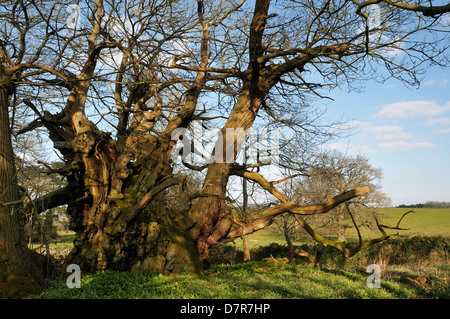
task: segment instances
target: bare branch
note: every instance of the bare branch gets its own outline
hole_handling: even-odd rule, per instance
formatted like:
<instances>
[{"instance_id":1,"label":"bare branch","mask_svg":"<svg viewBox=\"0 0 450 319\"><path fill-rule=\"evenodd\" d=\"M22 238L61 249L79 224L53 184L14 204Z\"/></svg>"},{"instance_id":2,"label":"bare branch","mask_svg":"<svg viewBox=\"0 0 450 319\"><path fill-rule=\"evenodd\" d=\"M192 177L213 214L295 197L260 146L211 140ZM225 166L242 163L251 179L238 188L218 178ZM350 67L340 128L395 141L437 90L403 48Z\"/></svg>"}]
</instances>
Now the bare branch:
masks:
<instances>
[{"instance_id":1,"label":"bare branch","mask_svg":"<svg viewBox=\"0 0 450 319\"><path fill-rule=\"evenodd\" d=\"M243 235L250 234L269 225L276 216L288 212L292 213L300 223L309 233L313 234L315 239L319 239L318 241L324 242L329 245L333 243L332 242L315 233L315 231L298 215L324 214L335 207L355 197L366 194L369 190L367 187L361 187L337 196L336 196L321 204L302 206L292 202L287 201L281 204L275 206L255 215L245 218L239 218L234 220L235 225L226 238L235 238ZM275 191L274 194L278 194Z\"/></svg>"},{"instance_id":2,"label":"bare branch","mask_svg":"<svg viewBox=\"0 0 450 319\"><path fill-rule=\"evenodd\" d=\"M445 5L433 6L430 0L430 6L424 6L419 4L415 5L397 1L385 0L372 0L360 2L353 0L354 3L358 5L358 9L357 9L356 13L359 14L363 8L369 5L373 4L384 3L395 7L401 9L410 11L419 12L426 16L435 17L433 16L439 15L450 12L450 3Z\"/></svg>"},{"instance_id":3,"label":"bare branch","mask_svg":"<svg viewBox=\"0 0 450 319\"><path fill-rule=\"evenodd\" d=\"M396 226L393 227L385 225L378 225L382 228L384 228L394 230L409 230L407 229L401 228L399 227L400 223L406 215L410 213L415 213L413 212L415 211L411 210L402 215L398 222Z\"/></svg>"},{"instance_id":4,"label":"bare branch","mask_svg":"<svg viewBox=\"0 0 450 319\"><path fill-rule=\"evenodd\" d=\"M38 215L39 214L49 209L68 204L84 196L84 192L78 190L71 186L67 186L50 193L30 201L26 203L24 208L26 212L32 209L34 209Z\"/></svg>"},{"instance_id":5,"label":"bare branch","mask_svg":"<svg viewBox=\"0 0 450 319\"><path fill-rule=\"evenodd\" d=\"M170 177L151 189L148 193L144 195L140 201L132 207L130 211L126 213L124 219L127 223L134 219L153 199L157 195L162 191L170 187L181 184L185 182L185 178L181 177Z\"/></svg>"}]
</instances>

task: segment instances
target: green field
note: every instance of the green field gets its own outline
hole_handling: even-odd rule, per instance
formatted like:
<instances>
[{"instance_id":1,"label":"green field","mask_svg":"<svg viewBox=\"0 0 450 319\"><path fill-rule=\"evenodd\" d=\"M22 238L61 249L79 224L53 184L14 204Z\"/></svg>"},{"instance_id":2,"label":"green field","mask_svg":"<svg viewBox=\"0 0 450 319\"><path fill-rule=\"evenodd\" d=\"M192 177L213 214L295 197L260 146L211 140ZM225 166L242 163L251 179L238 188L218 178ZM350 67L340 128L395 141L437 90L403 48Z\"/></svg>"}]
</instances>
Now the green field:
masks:
<instances>
[{"instance_id":1,"label":"green field","mask_svg":"<svg viewBox=\"0 0 450 319\"><path fill-rule=\"evenodd\" d=\"M444 236L450 236L450 209L441 209L419 208L414 209L396 208L384 208L379 211L383 214L383 223L391 226L395 226L400 217L409 210L415 211L405 216L399 227L409 229L406 231L402 231L401 234L408 235L435 236L439 235Z\"/></svg>"},{"instance_id":2,"label":"green field","mask_svg":"<svg viewBox=\"0 0 450 319\"><path fill-rule=\"evenodd\" d=\"M413 209L401 208L379 208L380 219L380 223L389 226L395 226L404 213L413 210L414 212L405 216L401 222L399 227L408 230L387 230L387 234L396 234L408 236L450 236L450 209L440 209L418 208ZM282 245L286 244L285 240L274 224L253 234L249 235L249 242L250 248L256 248L260 246L266 246L273 242ZM366 228L360 228L363 239L379 237L381 233L377 230L370 230ZM311 242L306 236L301 236L299 240L294 242L294 245L298 245ZM347 233L347 239L357 239L357 233L351 229ZM242 239L235 240L236 248L240 249L242 246ZM317 231L323 235L323 232Z\"/></svg>"}]
</instances>

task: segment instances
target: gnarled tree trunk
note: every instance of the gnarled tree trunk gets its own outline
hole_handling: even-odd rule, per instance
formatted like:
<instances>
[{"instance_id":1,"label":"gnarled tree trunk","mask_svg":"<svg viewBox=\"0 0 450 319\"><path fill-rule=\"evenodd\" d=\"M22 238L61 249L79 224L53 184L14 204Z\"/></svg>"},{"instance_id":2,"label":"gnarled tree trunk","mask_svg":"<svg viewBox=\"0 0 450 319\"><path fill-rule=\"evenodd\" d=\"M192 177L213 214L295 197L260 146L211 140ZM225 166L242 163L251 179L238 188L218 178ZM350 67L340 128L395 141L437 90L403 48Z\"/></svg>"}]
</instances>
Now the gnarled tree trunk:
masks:
<instances>
[{"instance_id":1,"label":"gnarled tree trunk","mask_svg":"<svg viewBox=\"0 0 450 319\"><path fill-rule=\"evenodd\" d=\"M182 214L178 215L170 210L158 188L167 176L166 167L157 167L161 162L161 158L151 158L145 168L148 172L141 172L125 187L121 196L112 197L107 189L108 181L104 184L101 197L92 195L92 191L83 209L74 210L72 214L72 220L75 214L84 214L81 218L77 219L81 225L73 225L77 232L77 238L74 249L70 255L69 262L76 263L86 270L108 269L142 271L177 272L183 270L198 272L202 269L197 259L191 257L196 255L193 241L185 231L186 225ZM143 199L152 202L138 214L134 214ZM94 171L99 175L109 178L108 172L104 166L99 165L101 169ZM155 150L154 154L164 154L168 152ZM183 181L174 179L173 186Z\"/></svg>"},{"instance_id":2,"label":"gnarled tree trunk","mask_svg":"<svg viewBox=\"0 0 450 319\"><path fill-rule=\"evenodd\" d=\"M169 187L181 187L185 184L183 178L171 176L170 158L173 142L152 136L129 140L129 144L121 152L114 141L96 129L93 124L86 120L83 116L79 116L85 130L79 129L72 143L82 169L77 171L73 180L78 183L78 192L82 197L69 205L68 212L71 216L71 228L77 232L73 250L68 257L67 263L76 263L85 271L108 269L128 271L156 271L164 273L186 271L199 273L202 269L193 238L186 232L190 222L185 212L176 211L169 206L164 197L165 189ZM129 163L129 159L137 154L130 153L143 151L149 155L140 162Z\"/></svg>"}]
</instances>

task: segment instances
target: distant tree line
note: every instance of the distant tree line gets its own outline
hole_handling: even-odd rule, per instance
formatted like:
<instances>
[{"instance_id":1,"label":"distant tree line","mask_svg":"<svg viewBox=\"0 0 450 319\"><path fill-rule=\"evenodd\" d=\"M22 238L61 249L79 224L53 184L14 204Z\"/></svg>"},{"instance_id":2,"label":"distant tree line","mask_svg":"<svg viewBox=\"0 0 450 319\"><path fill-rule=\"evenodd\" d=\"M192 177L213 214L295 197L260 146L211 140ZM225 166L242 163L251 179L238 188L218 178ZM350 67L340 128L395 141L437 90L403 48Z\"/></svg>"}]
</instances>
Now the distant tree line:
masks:
<instances>
[{"instance_id":1,"label":"distant tree line","mask_svg":"<svg viewBox=\"0 0 450 319\"><path fill-rule=\"evenodd\" d=\"M432 201L428 201L424 203L406 205L404 204L397 206L399 208L450 208L450 202L444 202Z\"/></svg>"}]
</instances>

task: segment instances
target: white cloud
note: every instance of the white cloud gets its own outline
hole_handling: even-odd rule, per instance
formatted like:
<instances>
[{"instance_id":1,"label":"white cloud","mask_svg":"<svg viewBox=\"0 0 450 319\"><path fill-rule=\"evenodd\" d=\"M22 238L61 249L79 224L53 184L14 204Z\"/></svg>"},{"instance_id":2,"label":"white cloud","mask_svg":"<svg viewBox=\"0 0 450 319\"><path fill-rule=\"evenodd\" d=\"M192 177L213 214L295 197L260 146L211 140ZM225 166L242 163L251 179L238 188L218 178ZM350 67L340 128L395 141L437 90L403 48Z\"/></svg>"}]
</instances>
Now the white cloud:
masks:
<instances>
[{"instance_id":1,"label":"white cloud","mask_svg":"<svg viewBox=\"0 0 450 319\"><path fill-rule=\"evenodd\" d=\"M381 126L370 126L365 129L365 131L376 139L381 140L402 140L409 139L413 136L412 135L404 131L403 127L399 126L388 125L385 125Z\"/></svg>"},{"instance_id":2,"label":"white cloud","mask_svg":"<svg viewBox=\"0 0 450 319\"><path fill-rule=\"evenodd\" d=\"M450 127L448 128L447 128L436 130L436 133L441 134L450 133Z\"/></svg>"},{"instance_id":3,"label":"white cloud","mask_svg":"<svg viewBox=\"0 0 450 319\"><path fill-rule=\"evenodd\" d=\"M437 145L429 142L417 142L415 143L403 141L396 141L394 142L388 142L380 143L378 144L379 148L380 148L386 151L405 151L420 148L433 147Z\"/></svg>"},{"instance_id":4,"label":"white cloud","mask_svg":"<svg viewBox=\"0 0 450 319\"><path fill-rule=\"evenodd\" d=\"M431 147L435 146L435 144L428 142L414 141L410 141L413 139L413 135L409 133L405 132L403 127L396 125L386 125L378 126L368 125L364 130L364 132L374 139L380 141L377 145L377 151L383 151L381 152L390 151L388 152L397 151L405 151L418 148Z\"/></svg>"},{"instance_id":5,"label":"white cloud","mask_svg":"<svg viewBox=\"0 0 450 319\"><path fill-rule=\"evenodd\" d=\"M338 150L344 153L358 154L359 153L372 153L385 152L406 151L416 149L432 147L437 145L427 141L421 141L410 133L405 131L403 127L398 125L373 125L369 122L357 121L351 121L342 125L339 127L352 128L359 128L360 130L357 138L352 140L352 144L338 143L330 144L326 146L327 149ZM441 122L445 122L443 119ZM439 133L445 133L444 131Z\"/></svg>"},{"instance_id":6,"label":"white cloud","mask_svg":"<svg viewBox=\"0 0 450 319\"><path fill-rule=\"evenodd\" d=\"M375 126L368 122L360 121L349 121L349 122L333 126L329 128L329 132L337 133L341 131L358 129L362 133L370 138L381 140L391 140L408 139L412 137L412 135L408 133L404 132L403 127L396 125L389 125Z\"/></svg>"},{"instance_id":7,"label":"white cloud","mask_svg":"<svg viewBox=\"0 0 450 319\"><path fill-rule=\"evenodd\" d=\"M371 124L367 122L355 121L350 121L348 122L334 125L328 128L328 132L331 133L338 133L344 131L352 130L360 128Z\"/></svg>"},{"instance_id":8,"label":"white cloud","mask_svg":"<svg viewBox=\"0 0 450 319\"><path fill-rule=\"evenodd\" d=\"M441 87L443 87L447 86L448 82L448 79L436 80L435 80L431 79L433 80L429 80L423 83L425 84L423 85L428 86L437 85Z\"/></svg>"},{"instance_id":9,"label":"white cloud","mask_svg":"<svg viewBox=\"0 0 450 319\"><path fill-rule=\"evenodd\" d=\"M450 16L445 14L441 15L438 19L438 21L439 25L446 27L450 27Z\"/></svg>"},{"instance_id":10,"label":"white cloud","mask_svg":"<svg viewBox=\"0 0 450 319\"><path fill-rule=\"evenodd\" d=\"M448 117L444 117L442 118L430 118L425 121L424 124L434 126L448 126L443 128L438 128L432 131L437 134L441 134L450 133L450 123L450 118Z\"/></svg>"},{"instance_id":11,"label":"white cloud","mask_svg":"<svg viewBox=\"0 0 450 319\"><path fill-rule=\"evenodd\" d=\"M345 127L356 128L360 128L362 133L365 137L373 139L386 141L393 140L404 140L412 138L412 134L405 132L403 127L396 125L383 125L377 126L372 124L368 122L356 121L351 121L341 126Z\"/></svg>"},{"instance_id":12,"label":"white cloud","mask_svg":"<svg viewBox=\"0 0 450 319\"><path fill-rule=\"evenodd\" d=\"M389 104L383 105L380 111L373 116L380 118L397 118L402 119L409 118L417 116L436 116L441 115L445 113L450 112L450 100L444 105L439 105L436 101L432 100L430 101L425 100L421 101L407 101L397 102Z\"/></svg>"},{"instance_id":13,"label":"white cloud","mask_svg":"<svg viewBox=\"0 0 450 319\"><path fill-rule=\"evenodd\" d=\"M448 117L444 118L432 118L428 119L425 123L428 125L450 125L450 118Z\"/></svg>"},{"instance_id":14,"label":"white cloud","mask_svg":"<svg viewBox=\"0 0 450 319\"><path fill-rule=\"evenodd\" d=\"M360 145L340 143L332 143L334 144L325 145L325 146L321 148L324 149L335 150L348 155L352 155L368 153L373 153L374 151L367 145Z\"/></svg>"}]
</instances>

